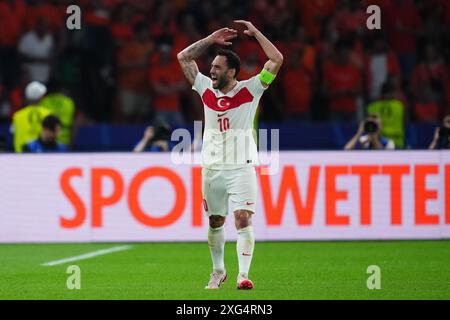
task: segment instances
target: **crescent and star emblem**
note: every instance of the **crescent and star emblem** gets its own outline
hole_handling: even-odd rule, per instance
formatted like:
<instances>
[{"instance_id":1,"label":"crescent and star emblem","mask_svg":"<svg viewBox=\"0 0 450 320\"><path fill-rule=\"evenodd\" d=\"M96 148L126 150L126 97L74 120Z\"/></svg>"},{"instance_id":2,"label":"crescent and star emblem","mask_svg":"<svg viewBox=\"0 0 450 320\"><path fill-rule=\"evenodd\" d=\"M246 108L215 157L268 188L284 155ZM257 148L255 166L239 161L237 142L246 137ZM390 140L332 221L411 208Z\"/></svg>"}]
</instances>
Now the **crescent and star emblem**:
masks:
<instances>
[{"instance_id":1,"label":"crescent and star emblem","mask_svg":"<svg viewBox=\"0 0 450 320\"><path fill-rule=\"evenodd\" d=\"M226 108L230 106L230 102L228 101L226 100L228 99L222 98L220 99L219 99L217 103L219 107L224 108Z\"/></svg>"}]
</instances>

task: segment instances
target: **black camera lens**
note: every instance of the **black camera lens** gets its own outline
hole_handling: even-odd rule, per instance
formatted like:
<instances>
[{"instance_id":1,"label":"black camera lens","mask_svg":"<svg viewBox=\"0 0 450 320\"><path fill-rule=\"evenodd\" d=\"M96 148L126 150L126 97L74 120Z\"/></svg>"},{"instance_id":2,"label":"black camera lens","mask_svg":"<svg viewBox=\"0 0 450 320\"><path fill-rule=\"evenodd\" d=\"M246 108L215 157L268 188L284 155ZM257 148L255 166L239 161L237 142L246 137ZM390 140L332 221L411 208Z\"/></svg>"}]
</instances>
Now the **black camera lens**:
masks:
<instances>
[{"instance_id":1,"label":"black camera lens","mask_svg":"<svg viewBox=\"0 0 450 320\"><path fill-rule=\"evenodd\" d=\"M446 127L441 127L439 131L439 135L442 137L446 136L450 136L450 128Z\"/></svg>"},{"instance_id":2,"label":"black camera lens","mask_svg":"<svg viewBox=\"0 0 450 320\"><path fill-rule=\"evenodd\" d=\"M367 133L374 133L378 131L378 124L376 122L368 120L364 124L364 132Z\"/></svg>"}]
</instances>

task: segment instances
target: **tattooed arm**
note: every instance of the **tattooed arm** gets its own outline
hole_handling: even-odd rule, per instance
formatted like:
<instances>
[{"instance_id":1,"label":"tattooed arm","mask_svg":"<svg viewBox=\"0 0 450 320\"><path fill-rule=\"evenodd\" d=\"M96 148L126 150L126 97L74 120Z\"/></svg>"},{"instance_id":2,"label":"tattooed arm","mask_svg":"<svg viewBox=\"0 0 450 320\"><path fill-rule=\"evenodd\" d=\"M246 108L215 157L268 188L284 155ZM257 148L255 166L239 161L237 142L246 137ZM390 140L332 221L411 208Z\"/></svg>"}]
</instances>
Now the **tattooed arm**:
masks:
<instances>
[{"instance_id":1,"label":"tattooed arm","mask_svg":"<svg viewBox=\"0 0 450 320\"><path fill-rule=\"evenodd\" d=\"M232 29L227 28L223 28L216 31L207 37L196 42L183 50L176 55L183 71L183 72L192 86L199 71L198 67L195 61L207 48L214 44L225 45L231 45L230 40L237 36L237 31Z\"/></svg>"}]
</instances>

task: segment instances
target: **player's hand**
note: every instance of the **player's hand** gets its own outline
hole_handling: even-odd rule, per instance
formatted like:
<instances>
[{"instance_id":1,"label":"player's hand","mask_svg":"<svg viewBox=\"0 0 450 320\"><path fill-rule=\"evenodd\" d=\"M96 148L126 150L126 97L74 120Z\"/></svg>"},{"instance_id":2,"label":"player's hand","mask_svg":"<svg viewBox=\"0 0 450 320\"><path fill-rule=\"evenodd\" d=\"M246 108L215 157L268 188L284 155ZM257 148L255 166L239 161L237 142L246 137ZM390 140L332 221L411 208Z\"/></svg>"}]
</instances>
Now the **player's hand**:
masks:
<instances>
[{"instance_id":1,"label":"player's hand","mask_svg":"<svg viewBox=\"0 0 450 320\"><path fill-rule=\"evenodd\" d=\"M228 28L223 28L214 32L209 36L212 41L216 44L228 46L232 44L231 40L237 37L237 30Z\"/></svg>"},{"instance_id":2,"label":"player's hand","mask_svg":"<svg viewBox=\"0 0 450 320\"><path fill-rule=\"evenodd\" d=\"M244 30L244 34L248 35L249 36L254 37L258 31L258 30L251 22L243 20L236 20L233 22L244 25L247 29L248 30Z\"/></svg>"},{"instance_id":3,"label":"player's hand","mask_svg":"<svg viewBox=\"0 0 450 320\"><path fill-rule=\"evenodd\" d=\"M365 121L361 121L358 128L357 135L359 136L363 135L364 131Z\"/></svg>"},{"instance_id":4,"label":"player's hand","mask_svg":"<svg viewBox=\"0 0 450 320\"><path fill-rule=\"evenodd\" d=\"M154 135L154 128L152 127L147 127L144 133L144 139L147 140L147 141L152 139Z\"/></svg>"}]
</instances>

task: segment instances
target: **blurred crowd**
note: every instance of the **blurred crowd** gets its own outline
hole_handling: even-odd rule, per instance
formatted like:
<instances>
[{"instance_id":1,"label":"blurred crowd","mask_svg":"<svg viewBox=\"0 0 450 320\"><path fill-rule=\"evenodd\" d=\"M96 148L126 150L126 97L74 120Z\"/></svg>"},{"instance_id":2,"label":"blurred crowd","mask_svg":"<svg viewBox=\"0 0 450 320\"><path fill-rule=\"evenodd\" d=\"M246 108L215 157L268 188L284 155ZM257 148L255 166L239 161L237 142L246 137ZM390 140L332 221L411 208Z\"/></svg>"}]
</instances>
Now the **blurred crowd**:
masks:
<instances>
[{"instance_id":1,"label":"blurred crowd","mask_svg":"<svg viewBox=\"0 0 450 320\"><path fill-rule=\"evenodd\" d=\"M213 1L197 0L79 0L0 0L0 120L12 121L14 113L27 105L24 89L33 80L47 85L49 92L63 94L74 103L73 117L80 123L147 123L161 119L176 127L203 118L201 102L185 81L175 55L185 47L223 26L237 27L232 20L242 18L250 21L272 40L285 57L285 63L276 80L261 102L259 119L270 122L292 121L362 121L368 113L377 113L385 123L392 116L397 123L406 121L438 123L450 110L450 1L442 0L220 0ZM259 73L266 58L255 40L241 34L232 46L242 59L240 78L245 79ZM81 30L66 29L66 8L73 3L79 5L82 13ZM367 17L366 6L375 4L381 7L382 30L369 30L366 26ZM385 127L399 132L391 132L391 138L402 148L404 134L400 125L384 123ZM207 74L214 52L213 47L199 62L201 71Z\"/></svg>"}]
</instances>

